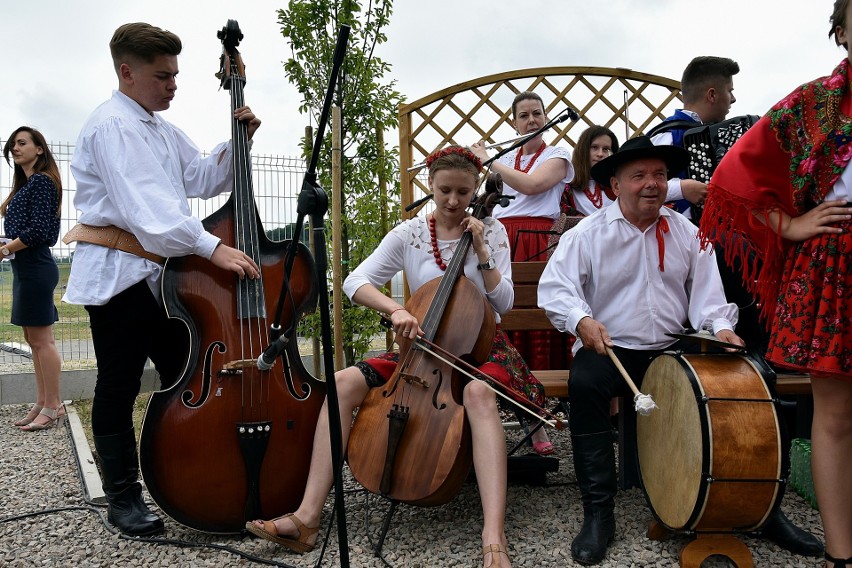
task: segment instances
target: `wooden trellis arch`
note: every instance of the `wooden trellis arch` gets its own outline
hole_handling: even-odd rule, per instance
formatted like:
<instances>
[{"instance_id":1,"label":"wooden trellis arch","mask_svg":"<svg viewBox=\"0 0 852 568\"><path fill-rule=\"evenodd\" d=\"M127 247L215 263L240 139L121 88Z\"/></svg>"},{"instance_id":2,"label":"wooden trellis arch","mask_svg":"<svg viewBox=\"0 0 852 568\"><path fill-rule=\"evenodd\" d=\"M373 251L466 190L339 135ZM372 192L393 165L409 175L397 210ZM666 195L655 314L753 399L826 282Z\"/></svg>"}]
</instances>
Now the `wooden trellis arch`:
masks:
<instances>
[{"instance_id":1,"label":"wooden trellis arch","mask_svg":"<svg viewBox=\"0 0 852 568\"><path fill-rule=\"evenodd\" d=\"M546 67L511 71L475 79L440 90L411 103L399 106L401 204L403 209L415 200L415 190L419 191L418 197L427 193L426 177L408 169L424 160L432 151L450 144L470 145L482 138L491 144L517 137L511 125L511 101L521 91L534 91L542 97L549 116L554 116L568 106L576 110L581 118L576 122L563 122L545 134L548 143L573 147L579 134L590 125L599 124L612 128L622 143L629 136L644 132L681 106L680 81L620 68L582 67ZM404 219L417 212L403 213Z\"/></svg>"}]
</instances>

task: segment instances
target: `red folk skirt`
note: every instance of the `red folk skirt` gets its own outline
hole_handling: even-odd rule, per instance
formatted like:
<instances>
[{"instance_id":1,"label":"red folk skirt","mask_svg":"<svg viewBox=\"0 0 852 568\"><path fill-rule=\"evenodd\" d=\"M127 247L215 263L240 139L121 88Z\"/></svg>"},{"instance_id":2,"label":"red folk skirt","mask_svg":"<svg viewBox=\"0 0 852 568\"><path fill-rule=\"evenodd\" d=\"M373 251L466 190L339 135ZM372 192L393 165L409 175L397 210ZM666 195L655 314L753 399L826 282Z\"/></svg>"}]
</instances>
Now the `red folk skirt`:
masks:
<instances>
[{"instance_id":1,"label":"red folk skirt","mask_svg":"<svg viewBox=\"0 0 852 568\"><path fill-rule=\"evenodd\" d=\"M797 244L793 255L787 258L781 280L776 308L771 328L772 332L766 358L777 366L832 376L852 383L852 301L849 296L852 291L852 222L841 223L845 233L820 235Z\"/></svg>"},{"instance_id":2,"label":"red folk skirt","mask_svg":"<svg viewBox=\"0 0 852 568\"><path fill-rule=\"evenodd\" d=\"M534 369L565 369L570 367L573 338L556 331L517 331L509 332L509 338L524 359ZM558 244L558 240L554 241L550 238L553 232L554 220L548 217L506 217L498 219L507 229L511 251L512 262L545 261L549 258L549 248Z\"/></svg>"}]
</instances>

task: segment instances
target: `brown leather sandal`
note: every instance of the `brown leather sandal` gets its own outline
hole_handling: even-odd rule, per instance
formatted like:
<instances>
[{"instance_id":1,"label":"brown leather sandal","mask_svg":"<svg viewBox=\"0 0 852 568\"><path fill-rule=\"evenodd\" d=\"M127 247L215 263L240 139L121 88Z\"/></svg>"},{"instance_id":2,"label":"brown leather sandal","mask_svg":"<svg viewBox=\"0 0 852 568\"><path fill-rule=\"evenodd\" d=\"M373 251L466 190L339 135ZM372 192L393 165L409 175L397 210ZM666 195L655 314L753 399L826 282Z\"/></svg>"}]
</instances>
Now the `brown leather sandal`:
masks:
<instances>
[{"instance_id":1,"label":"brown leather sandal","mask_svg":"<svg viewBox=\"0 0 852 568\"><path fill-rule=\"evenodd\" d=\"M309 552L314 549L317 543L308 544L307 540L319 531L319 527L306 527L298 517L291 513L276 518L269 521L262 520L258 520L246 523L246 530L262 538L284 546L293 551L299 553L304 553ZM273 521L288 518L294 523L299 535L297 539L280 536L279 535ZM258 521L262 526L257 525Z\"/></svg>"},{"instance_id":2,"label":"brown leather sandal","mask_svg":"<svg viewBox=\"0 0 852 568\"><path fill-rule=\"evenodd\" d=\"M506 556L509 561L509 557L505 547L500 544L491 544L483 547L482 551L483 557L487 554L491 553L491 563L485 568L500 568L504 566L500 553Z\"/></svg>"}]
</instances>

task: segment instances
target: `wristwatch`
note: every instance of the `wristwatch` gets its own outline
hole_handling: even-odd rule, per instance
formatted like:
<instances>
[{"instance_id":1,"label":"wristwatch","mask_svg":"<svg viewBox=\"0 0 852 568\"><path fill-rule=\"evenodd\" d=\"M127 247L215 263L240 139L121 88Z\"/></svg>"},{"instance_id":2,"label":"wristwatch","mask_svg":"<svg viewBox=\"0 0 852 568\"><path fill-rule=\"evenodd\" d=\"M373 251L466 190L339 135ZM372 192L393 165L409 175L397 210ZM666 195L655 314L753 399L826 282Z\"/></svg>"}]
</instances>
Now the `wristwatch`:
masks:
<instances>
[{"instance_id":1,"label":"wristwatch","mask_svg":"<svg viewBox=\"0 0 852 568\"><path fill-rule=\"evenodd\" d=\"M8 256L12 254L8 247L4 245L5 246L0 247L0 254L1 252L3 256Z\"/></svg>"},{"instance_id":2,"label":"wristwatch","mask_svg":"<svg viewBox=\"0 0 852 568\"><path fill-rule=\"evenodd\" d=\"M490 254L488 258L485 263L478 264L477 268L481 270L492 270L496 268L496 264L493 258Z\"/></svg>"}]
</instances>

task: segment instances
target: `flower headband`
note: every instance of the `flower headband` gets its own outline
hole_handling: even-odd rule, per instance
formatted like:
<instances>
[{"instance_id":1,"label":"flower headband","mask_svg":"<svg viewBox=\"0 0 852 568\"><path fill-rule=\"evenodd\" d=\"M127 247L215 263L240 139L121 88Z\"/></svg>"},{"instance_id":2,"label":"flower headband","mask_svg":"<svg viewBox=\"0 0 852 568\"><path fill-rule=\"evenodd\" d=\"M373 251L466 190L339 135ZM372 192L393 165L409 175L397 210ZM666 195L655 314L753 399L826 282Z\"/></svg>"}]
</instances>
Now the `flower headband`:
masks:
<instances>
[{"instance_id":1,"label":"flower headband","mask_svg":"<svg viewBox=\"0 0 852 568\"><path fill-rule=\"evenodd\" d=\"M478 170L482 170L482 162L473 152L466 148L459 146L450 146L434 152L428 156L425 163L426 163L427 168L430 168L434 161L445 156L452 154L456 154L472 162Z\"/></svg>"}]
</instances>

